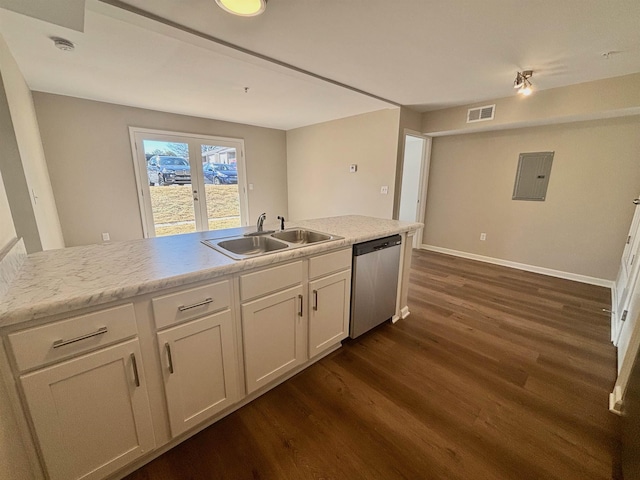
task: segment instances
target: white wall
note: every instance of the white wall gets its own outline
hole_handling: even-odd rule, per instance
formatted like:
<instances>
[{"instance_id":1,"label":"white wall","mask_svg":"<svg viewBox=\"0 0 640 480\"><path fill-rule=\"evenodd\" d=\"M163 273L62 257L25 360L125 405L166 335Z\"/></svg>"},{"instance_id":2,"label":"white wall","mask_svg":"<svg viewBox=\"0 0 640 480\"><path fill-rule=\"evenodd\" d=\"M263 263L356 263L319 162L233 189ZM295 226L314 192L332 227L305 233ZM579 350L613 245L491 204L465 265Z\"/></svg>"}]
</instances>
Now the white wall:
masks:
<instances>
[{"instance_id":1,"label":"white wall","mask_svg":"<svg viewBox=\"0 0 640 480\"><path fill-rule=\"evenodd\" d=\"M0 251L2 251L12 240L16 238L16 233L4 185L0 171Z\"/></svg>"},{"instance_id":2,"label":"white wall","mask_svg":"<svg viewBox=\"0 0 640 480\"><path fill-rule=\"evenodd\" d=\"M27 1L21 0L0 0L0 8L3 8L51 23L82 32L84 30L85 0L31 0Z\"/></svg>"},{"instance_id":3,"label":"white wall","mask_svg":"<svg viewBox=\"0 0 640 480\"><path fill-rule=\"evenodd\" d=\"M267 212L268 221L275 221L278 215L288 216L287 199L286 137L285 131L142 109L38 92L33 92L35 105L65 240L68 246L83 245L101 242L101 232L109 232L112 241L135 239L143 236L129 135L129 126L169 131L200 134L245 139L247 181L255 186L249 193L249 223L253 224L260 213Z\"/></svg>"},{"instance_id":4,"label":"white wall","mask_svg":"<svg viewBox=\"0 0 640 480\"><path fill-rule=\"evenodd\" d=\"M637 195L640 182L640 116L566 124L433 138L423 244L606 280L615 279L633 212L632 200ZM555 154L545 202L511 200L519 153L554 150ZM479 239L481 232L488 234L485 242Z\"/></svg>"},{"instance_id":5,"label":"white wall","mask_svg":"<svg viewBox=\"0 0 640 480\"><path fill-rule=\"evenodd\" d=\"M457 107L428 112L423 115L422 132L431 135L435 135L514 128L520 126L529 126L565 123L640 114L640 73L639 73L539 91L527 97L513 93L508 97ZM465 123L468 108L496 104L494 120L472 123Z\"/></svg>"},{"instance_id":6,"label":"white wall","mask_svg":"<svg viewBox=\"0 0 640 480\"><path fill-rule=\"evenodd\" d=\"M26 249L30 252L42 251L42 246L26 180L13 125L7 97L0 74L0 169L3 179L3 187L5 191L17 236L24 239Z\"/></svg>"},{"instance_id":7,"label":"white wall","mask_svg":"<svg viewBox=\"0 0 640 480\"><path fill-rule=\"evenodd\" d=\"M31 93L24 79L3 38L0 35L0 68L15 137L19 151L27 192L22 192L21 202L28 201L24 197L28 196L33 212L42 249L64 248L64 242L43 149ZM25 242L30 245L30 238L25 238ZM15 181L11 178L4 177L8 181Z\"/></svg>"},{"instance_id":8,"label":"white wall","mask_svg":"<svg viewBox=\"0 0 640 480\"><path fill-rule=\"evenodd\" d=\"M30 467L20 436L7 391L2 377L0 374L0 479L28 480L32 478ZM13 221L1 174L0 175L0 253L16 238L16 232ZM4 358L2 349L0 346L0 362Z\"/></svg>"},{"instance_id":9,"label":"white wall","mask_svg":"<svg viewBox=\"0 0 640 480\"><path fill-rule=\"evenodd\" d=\"M393 108L286 131L289 204L289 214L292 219L316 218L349 214L356 214L392 218L398 142L399 108ZM357 173L349 173L349 164L357 164ZM381 186L388 186L388 194L384 195L380 193Z\"/></svg>"}]
</instances>

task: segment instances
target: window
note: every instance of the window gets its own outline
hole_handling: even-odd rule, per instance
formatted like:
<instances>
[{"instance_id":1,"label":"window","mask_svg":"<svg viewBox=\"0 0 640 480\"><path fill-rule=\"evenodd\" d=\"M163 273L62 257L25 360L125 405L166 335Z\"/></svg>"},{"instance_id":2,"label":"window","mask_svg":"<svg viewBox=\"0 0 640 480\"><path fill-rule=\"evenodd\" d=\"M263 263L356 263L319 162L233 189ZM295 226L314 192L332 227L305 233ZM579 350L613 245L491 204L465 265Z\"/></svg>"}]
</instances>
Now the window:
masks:
<instances>
[{"instance_id":1,"label":"window","mask_svg":"<svg viewBox=\"0 0 640 480\"><path fill-rule=\"evenodd\" d=\"M246 183L244 171L244 140L148 130L130 127L130 132L141 215L145 237L160 236L237 227L248 225Z\"/></svg>"}]
</instances>

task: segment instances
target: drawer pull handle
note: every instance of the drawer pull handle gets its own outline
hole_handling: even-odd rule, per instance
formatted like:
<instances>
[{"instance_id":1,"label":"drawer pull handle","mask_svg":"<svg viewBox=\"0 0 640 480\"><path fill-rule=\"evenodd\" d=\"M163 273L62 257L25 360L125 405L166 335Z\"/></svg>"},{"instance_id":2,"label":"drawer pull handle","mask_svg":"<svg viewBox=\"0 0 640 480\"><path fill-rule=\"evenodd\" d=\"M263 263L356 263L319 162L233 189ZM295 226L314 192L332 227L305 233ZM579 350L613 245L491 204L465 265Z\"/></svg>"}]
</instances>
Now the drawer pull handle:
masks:
<instances>
[{"instance_id":1,"label":"drawer pull handle","mask_svg":"<svg viewBox=\"0 0 640 480\"><path fill-rule=\"evenodd\" d=\"M303 315L303 295L298 294L299 303L299 307L298 316L302 317Z\"/></svg>"},{"instance_id":2,"label":"drawer pull handle","mask_svg":"<svg viewBox=\"0 0 640 480\"><path fill-rule=\"evenodd\" d=\"M318 292L317 290L313 290L313 295L314 301L313 306L313 310L316 311L318 310Z\"/></svg>"},{"instance_id":3,"label":"drawer pull handle","mask_svg":"<svg viewBox=\"0 0 640 480\"><path fill-rule=\"evenodd\" d=\"M132 365L134 376L134 380L136 387L140 387L140 381L135 354L131 353L130 357Z\"/></svg>"},{"instance_id":4,"label":"drawer pull handle","mask_svg":"<svg viewBox=\"0 0 640 480\"><path fill-rule=\"evenodd\" d=\"M167 353L168 361L168 366L170 374L174 374L174 369L172 359L171 348L169 342L165 343L165 348Z\"/></svg>"},{"instance_id":5,"label":"drawer pull handle","mask_svg":"<svg viewBox=\"0 0 640 480\"><path fill-rule=\"evenodd\" d=\"M193 304L185 306L183 305L179 306L178 309L181 312L191 309L209 304L213 302L213 298L209 297L203 301Z\"/></svg>"},{"instance_id":6,"label":"drawer pull handle","mask_svg":"<svg viewBox=\"0 0 640 480\"><path fill-rule=\"evenodd\" d=\"M58 340L52 343L54 349L67 345L86 339L101 335L107 333L107 327L100 327L97 331L86 334L67 340Z\"/></svg>"}]
</instances>

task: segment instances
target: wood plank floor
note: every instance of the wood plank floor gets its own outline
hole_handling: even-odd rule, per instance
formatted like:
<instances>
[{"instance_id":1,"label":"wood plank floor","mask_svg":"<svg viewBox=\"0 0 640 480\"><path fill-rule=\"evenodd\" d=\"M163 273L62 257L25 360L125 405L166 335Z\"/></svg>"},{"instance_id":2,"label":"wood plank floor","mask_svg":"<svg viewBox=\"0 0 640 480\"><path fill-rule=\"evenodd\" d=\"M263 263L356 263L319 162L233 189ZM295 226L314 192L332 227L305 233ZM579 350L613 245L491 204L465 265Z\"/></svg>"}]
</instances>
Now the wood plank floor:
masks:
<instances>
[{"instance_id":1,"label":"wood plank floor","mask_svg":"<svg viewBox=\"0 0 640 480\"><path fill-rule=\"evenodd\" d=\"M244 479L539 479L578 480L619 478L619 440L617 418L608 412L608 396L615 378L615 350L609 341L609 319L600 309L610 307L610 293L607 289L425 251L413 251L408 318L394 325L386 324L355 340L347 341L343 348L130 475L127 480Z\"/></svg>"}]
</instances>

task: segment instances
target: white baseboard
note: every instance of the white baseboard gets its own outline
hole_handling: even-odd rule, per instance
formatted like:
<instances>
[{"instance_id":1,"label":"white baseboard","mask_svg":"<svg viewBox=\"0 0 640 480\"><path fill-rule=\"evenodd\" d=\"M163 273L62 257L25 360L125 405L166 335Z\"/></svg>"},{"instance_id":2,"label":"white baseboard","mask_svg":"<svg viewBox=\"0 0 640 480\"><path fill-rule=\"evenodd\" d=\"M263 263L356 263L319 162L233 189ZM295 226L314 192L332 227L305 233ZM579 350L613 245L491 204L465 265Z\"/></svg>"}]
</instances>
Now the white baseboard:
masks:
<instances>
[{"instance_id":1,"label":"white baseboard","mask_svg":"<svg viewBox=\"0 0 640 480\"><path fill-rule=\"evenodd\" d=\"M403 319L407 318L410 314L410 312L408 306L406 306L401 309L401 318Z\"/></svg>"},{"instance_id":2,"label":"white baseboard","mask_svg":"<svg viewBox=\"0 0 640 480\"><path fill-rule=\"evenodd\" d=\"M430 245L422 244L420 248L426 250L479 261L518 269L555 277L608 288L614 288L614 281L567 272L531 265L500 259L451 249Z\"/></svg>"},{"instance_id":3,"label":"white baseboard","mask_svg":"<svg viewBox=\"0 0 640 480\"><path fill-rule=\"evenodd\" d=\"M609 411L617 415L622 416L622 407L623 401L622 388L619 386L615 386L613 390L609 395Z\"/></svg>"},{"instance_id":4,"label":"white baseboard","mask_svg":"<svg viewBox=\"0 0 640 480\"><path fill-rule=\"evenodd\" d=\"M611 316L611 342L617 347L618 336L616 331L616 327L615 316L616 315L615 311L617 304L617 293L615 285L615 281L611 289L611 311L612 309Z\"/></svg>"}]
</instances>

